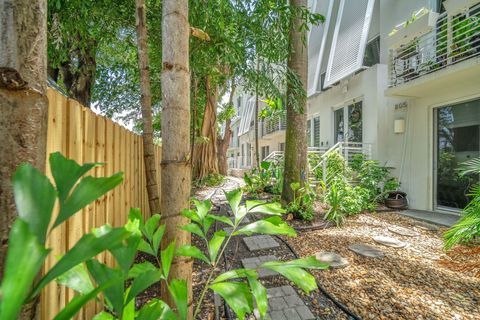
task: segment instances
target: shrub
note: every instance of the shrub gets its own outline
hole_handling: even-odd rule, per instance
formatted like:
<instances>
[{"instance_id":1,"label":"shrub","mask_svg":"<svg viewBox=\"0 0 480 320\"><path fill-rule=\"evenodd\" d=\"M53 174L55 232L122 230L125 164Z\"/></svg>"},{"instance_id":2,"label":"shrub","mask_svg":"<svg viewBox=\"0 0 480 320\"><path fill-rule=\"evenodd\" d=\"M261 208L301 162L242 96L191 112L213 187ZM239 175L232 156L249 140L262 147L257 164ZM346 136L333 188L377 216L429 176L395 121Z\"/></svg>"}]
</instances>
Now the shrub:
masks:
<instances>
[{"instance_id":1,"label":"shrub","mask_svg":"<svg viewBox=\"0 0 480 320\"><path fill-rule=\"evenodd\" d=\"M201 293L196 299L196 308L193 319L197 317L207 291L212 290L223 298L240 319L253 312L254 302L261 318L265 317L268 309L267 290L259 280L258 269L237 269L218 274L218 264L227 245L234 235L269 234L296 236L295 231L280 218L284 211L278 203L267 203L257 200L247 201L241 206L242 190L236 190L225 193L235 220L209 212L212 207L211 201L193 200L194 208L181 213L192 221L181 228L202 238L207 243L207 253L194 246L187 245L176 248L174 241L161 250L160 246L166 226L160 224L160 215L155 215L144 222L138 209L131 209L127 225L118 229L106 225L83 236L39 281L35 280L49 252L44 246L56 197L59 201L59 214L52 227L56 227L80 209L118 185L122 180L121 174L106 178L81 177L97 164L86 164L82 166L57 154L52 154L50 161L56 189L44 175L29 165L22 165L15 174L13 180L15 198L20 218L16 220L10 233L5 272L0 288L0 319L16 319L23 303L38 295L41 289L54 279L78 293L54 319L72 319L86 302L95 298L103 302L105 310L96 315L94 319L174 319L185 320L188 316L188 285L185 280L167 279L174 256L185 256L200 260L208 265L209 275ZM316 279L305 269L324 269L328 267L313 256L284 262L280 261L265 262L259 268L274 270L308 293L317 288ZM135 310L135 300L138 295L158 281L167 288L173 299L174 306L170 306L162 300L152 299L139 310ZM108 249L117 262L117 267L111 268L93 257ZM232 231L229 235L224 231L208 232L216 220L232 226ZM139 250L152 256L156 262L133 263ZM252 214L263 215L262 219L242 226L244 218Z\"/></svg>"},{"instance_id":2,"label":"shrub","mask_svg":"<svg viewBox=\"0 0 480 320\"><path fill-rule=\"evenodd\" d=\"M283 165L267 161L263 161L258 168L253 168L250 174L245 172L244 176L245 186L245 191L253 195L262 192L268 192L274 194L281 194L283 182Z\"/></svg>"},{"instance_id":3,"label":"shrub","mask_svg":"<svg viewBox=\"0 0 480 320\"><path fill-rule=\"evenodd\" d=\"M205 177L206 178L200 179L195 181L195 186L200 187L208 186L211 187L218 186L225 182L225 178L223 175L219 174L210 174Z\"/></svg>"},{"instance_id":4,"label":"shrub","mask_svg":"<svg viewBox=\"0 0 480 320\"><path fill-rule=\"evenodd\" d=\"M462 212L462 218L444 234L445 244L445 249L448 250L458 244L469 244L476 241L480 238L480 183L478 183L472 187L469 195L472 199ZM471 175L469 174L476 175L480 174L480 157L469 161L465 162L461 168L460 173L462 176Z\"/></svg>"},{"instance_id":5,"label":"shrub","mask_svg":"<svg viewBox=\"0 0 480 320\"><path fill-rule=\"evenodd\" d=\"M308 186L300 188L300 183L294 181L291 185L294 197L292 202L287 205L286 209L287 213L291 213L297 218L304 220L309 221L313 220L314 216L314 211L313 207L314 201L314 195L311 191Z\"/></svg>"}]
</instances>

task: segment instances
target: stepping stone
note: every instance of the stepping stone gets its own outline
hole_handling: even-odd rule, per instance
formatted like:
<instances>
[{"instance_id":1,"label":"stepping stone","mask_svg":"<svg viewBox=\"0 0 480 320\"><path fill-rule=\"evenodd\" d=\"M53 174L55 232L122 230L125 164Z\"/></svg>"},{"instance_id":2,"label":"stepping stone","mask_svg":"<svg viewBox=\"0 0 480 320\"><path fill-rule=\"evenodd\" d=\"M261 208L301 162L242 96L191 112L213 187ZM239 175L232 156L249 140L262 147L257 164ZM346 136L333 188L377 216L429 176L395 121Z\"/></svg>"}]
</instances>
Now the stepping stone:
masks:
<instances>
[{"instance_id":1,"label":"stepping stone","mask_svg":"<svg viewBox=\"0 0 480 320\"><path fill-rule=\"evenodd\" d=\"M266 319L275 320L314 320L315 317L294 289L290 286L283 286L281 287L276 287L267 289L267 294L269 307ZM254 314L256 319L261 319L257 309L255 309Z\"/></svg>"},{"instance_id":2,"label":"stepping stone","mask_svg":"<svg viewBox=\"0 0 480 320\"><path fill-rule=\"evenodd\" d=\"M437 231L440 229L437 226L426 222L420 221L419 222L415 222L415 226L428 231Z\"/></svg>"},{"instance_id":3,"label":"stepping stone","mask_svg":"<svg viewBox=\"0 0 480 320\"><path fill-rule=\"evenodd\" d=\"M402 248L406 246L406 243L401 241L397 239L392 237L382 236L376 236L372 238L374 241L383 245L395 248Z\"/></svg>"},{"instance_id":4,"label":"stepping stone","mask_svg":"<svg viewBox=\"0 0 480 320\"><path fill-rule=\"evenodd\" d=\"M243 238L243 240L249 251L261 250L275 248L280 246L278 242L274 240L274 238L270 236L266 235L260 235L256 236L252 236Z\"/></svg>"},{"instance_id":5,"label":"stepping stone","mask_svg":"<svg viewBox=\"0 0 480 320\"><path fill-rule=\"evenodd\" d=\"M320 252L316 254L316 259L321 262L326 263L331 267L334 268L341 268L345 267L349 264L347 259L334 252Z\"/></svg>"},{"instance_id":6,"label":"stepping stone","mask_svg":"<svg viewBox=\"0 0 480 320\"><path fill-rule=\"evenodd\" d=\"M348 248L352 251L358 254L366 257L379 258L383 257L384 256L384 252L378 248L371 246L367 244L360 243L356 243L349 246Z\"/></svg>"},{"instance_id":7,"label":"stepping stone","mask_svg":"<svg viewBox=\"0 0 480 320\"><path fill-rule=\"evenodd\" d=\"M388 230L391 232L404 236L411 237L415 237L419 236L419 233L413 230L407 228L399 227L388 227Z\"/></svg>"},{"instance_id":8,"label":"stepping stone","mask_svg":"<svg viewBox=\"0 0 480 320\"><path fill-rule=\"evenodd\" d=\"M241 261L244 268L254 269L258 269L259 278L260 277L261 278L272 276L278 274L274 271L269 269L260 268L259 270L259 266L264 263L270 261L277 261L279 260L276 256L270 255L267 256L263 256L248 258L242 259Z\"/></svg>"}]
</instances>

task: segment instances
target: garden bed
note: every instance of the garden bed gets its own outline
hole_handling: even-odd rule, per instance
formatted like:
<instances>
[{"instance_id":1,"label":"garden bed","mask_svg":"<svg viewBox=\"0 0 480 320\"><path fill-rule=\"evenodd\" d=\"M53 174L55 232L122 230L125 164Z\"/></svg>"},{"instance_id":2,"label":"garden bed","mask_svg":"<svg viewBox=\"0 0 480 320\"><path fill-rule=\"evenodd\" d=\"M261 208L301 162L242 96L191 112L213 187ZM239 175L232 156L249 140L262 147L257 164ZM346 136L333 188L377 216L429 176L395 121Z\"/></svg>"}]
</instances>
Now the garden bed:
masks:
<instances>
[{"instance_id":1,"label":"garden bed","mask_svg":"<svg viewBox=\"0 0 480 320\"><path fill-rule=\"evenodd\" d=\"M343 227L302 232L295 238L287 240L301 256L312 255L320 251L334 251L348 259L350 265L342 269L333 269L314 273L321 285L354 312L364 319L477 319L480 312L480 281L478 269L478 263L480 259L480 250L472 248L460 248L446 254L443 248L442 235L444 228L432 231L425 230L416 225L416 220L391 212L390 213L364 214L349 218ZM360 256L349 250L348 246L355 243L366 243L382 249L386 255L382 258L368 258ZM398 249L383 246L374 242L372 237L379 235L394 237L407 243L407 247ZM408 228L419 232L418 237L408 237L390 233L387 228L395 226Z\"/></svg>"}]
</instances>

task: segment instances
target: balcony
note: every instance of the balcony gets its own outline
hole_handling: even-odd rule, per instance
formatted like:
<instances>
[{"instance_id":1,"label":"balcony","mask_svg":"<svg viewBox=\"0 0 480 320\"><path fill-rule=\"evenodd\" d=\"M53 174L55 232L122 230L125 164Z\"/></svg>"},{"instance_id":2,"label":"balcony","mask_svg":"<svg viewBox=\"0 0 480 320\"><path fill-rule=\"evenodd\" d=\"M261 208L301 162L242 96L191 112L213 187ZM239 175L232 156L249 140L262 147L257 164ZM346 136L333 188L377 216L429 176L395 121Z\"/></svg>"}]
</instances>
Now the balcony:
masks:
<instances>
[{"instance_id":1,"label":"balcony","mask_svg":"<svg viewBox=\"0 0 480 320\"><path fill-rule=\"evenodd\" d=\"M285 115L280 115L276 116L273 116L261 122L261 135L262 137L276 132L285 130L286 128L286 119Z\"/></svg>"},{"instance_id":2,"label":"balcony","mask_svg":"<svg viewBox=\"0 0 480 320\"><path fill-rule=\"evenodd\" d=\"M431 25L429 29L423 28L424 32L412 38L405 37L395 44L390 41L389 67L389 89L385 92L389 95L421 96L427 92L440 89L450 82L459 80L468 81L478 81L478 72L480 72L480 3L458 14L451 16L446 12L442 14L432 23L431 19L425 23ZM412 28L412 32L418 32L423 27L414 24L424 23L427 19L419 19L403 30L408 32L408 28Z\"/></svg>"}]
</instances>

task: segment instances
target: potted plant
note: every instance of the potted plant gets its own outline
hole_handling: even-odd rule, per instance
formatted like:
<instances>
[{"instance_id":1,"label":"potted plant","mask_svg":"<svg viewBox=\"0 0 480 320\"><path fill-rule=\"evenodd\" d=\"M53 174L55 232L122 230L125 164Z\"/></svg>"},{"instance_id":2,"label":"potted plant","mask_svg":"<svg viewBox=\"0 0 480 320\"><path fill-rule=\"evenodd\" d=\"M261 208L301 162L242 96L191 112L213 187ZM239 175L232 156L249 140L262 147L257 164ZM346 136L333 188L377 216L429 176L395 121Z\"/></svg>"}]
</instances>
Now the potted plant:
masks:
<instances>
[{"instance_id":1,"label":"potted plant","mask_svg":"<svg viewBox=\"0 0 480 320\"><path fill-rule=\"evenodd\" d=\"M385 200L385 205L389 208L396 209L400 209L400 210L409 208L408 207L408 202L407 195L405 192L401 191L389 191Z\"/></svg>"},{"instance_id":2,"label":"potted plant","mask_svg":"<svg viewBox=\"0 0 480 320\"><path fill-rule=\"evenodd\" d=\"M396 49L403 45L407 44L416 38L425 34L429 32L435 28L436 24L439 14L435 12L431 11L426 8L423 8L412 14L411 18L397 26L389 33L387 40L390 48Z\"/></svg>"},{"instance_id":3,"label":"potted plant","mask_svg":"<svg viewBox=\"0 0 480 320\"><path fill-rule=\"evenodd\" d=\"M470 8L479 3L480 3L480 0L446 0L442 3L446 11L449 15L455 15L469 9Z\"/></svg>"}]
</instances>

